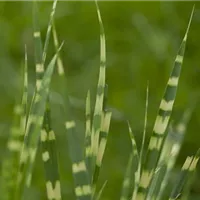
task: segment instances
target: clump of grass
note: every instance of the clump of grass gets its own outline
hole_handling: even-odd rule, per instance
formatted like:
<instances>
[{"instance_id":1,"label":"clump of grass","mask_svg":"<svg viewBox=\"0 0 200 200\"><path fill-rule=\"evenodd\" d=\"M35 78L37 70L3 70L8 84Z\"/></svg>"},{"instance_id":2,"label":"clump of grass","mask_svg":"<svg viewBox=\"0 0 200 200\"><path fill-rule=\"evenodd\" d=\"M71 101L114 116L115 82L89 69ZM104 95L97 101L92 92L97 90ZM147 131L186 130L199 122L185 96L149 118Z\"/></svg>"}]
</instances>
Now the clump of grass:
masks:
<instances>
[{"instance_id":1,"label":"clump of grass","mask_svg":"<svg viewBox=\"0 0 200 200\"><path fill-rule=\"evenodd\" d=\"M98 192L96 189L103 158L105 152L112 113L106 109L107 92L106 77L106 44L103 23L97 2L95 0L100 30L100 62L99 75L94 113L91 112L91 108L90 91L88 91L86 99L85 116L85 144L83 150L77 138L79 134L76 127L76 122L70 107L70 102L65 85L65 74L62 60L59 54L61 47L58 40L54 22L54 17L57 1L54 1L46 36L45 42L43 47L37 16L37 3L33 1L33 17L34 33L36 84L30 107L28 104L28 78L27 69L28 65L27 50L25 49L24 77L22 98L15 107L13 125L11 129L7 145L7 156L3 162L2 169L1 198L4 200L13 200L25 199L25 193L31 184L32 173L34 164L37 164L35 160L39 142L42 147L41 157L43 161L46 181L46 194L48 200L61 200L62 196L59 169L59 161L57 157L56 139L57 134L52 128L50 100L49 95L51 78L55 67L57 64L57 72L60 78L59 93L63 97L62 112L62 125L65 127L68 140L69 153L72 164L72 170L74 181L74 191L76 199L83 200L100 199L107 182L107 179ZM191 115L192 109L190 108L186 111L178 124L169 126L169 122L175 99L181 70L188 33L194 10L193 9L185 36L180 47L159 108L154 127L149 143L146 156L144 154L144 149L148 111L148 85L147 89L144 126L141 149L138 149L134 134L128 122L129 133L132 144L132 149L124 178L120 200L154 200L167 199L171 200L180 199L187 199L196 166L199 159L200 150L195 155L187 158L174 184L174 187L166 193L169 180L184 138L186 127ZM48 65L46 65L46 58L51 32L52 32L56 52Z\"/></svg>"}]
</instances>

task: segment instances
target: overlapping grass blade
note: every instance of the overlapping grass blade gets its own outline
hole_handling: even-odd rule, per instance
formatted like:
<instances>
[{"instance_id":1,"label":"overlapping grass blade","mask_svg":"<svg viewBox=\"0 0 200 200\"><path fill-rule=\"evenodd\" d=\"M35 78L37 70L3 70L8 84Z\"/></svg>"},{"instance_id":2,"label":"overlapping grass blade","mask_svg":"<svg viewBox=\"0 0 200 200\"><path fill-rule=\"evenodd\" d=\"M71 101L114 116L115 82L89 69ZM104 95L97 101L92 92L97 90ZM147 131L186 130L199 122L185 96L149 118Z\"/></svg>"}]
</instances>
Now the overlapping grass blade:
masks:
<instances>
[{"instance_id":1,"label":"overlapping grass blade","mask_svg":"<svg viewBox=\"0 0 200 200\"><path fill-rule=\"evenodd\" d=\"M170 153L168 159L165 156L166 167L166 171L164 175L164 177L162 177L162 181L161 186L159 190L159 192L156 196L158 200L162 199L162 196L167 185L170 175L175 163L181 148L183 141L186 129L191 116L192 111L193 110L190 109L186 110L180 122L175 126L175 130L172 130L172 135L169 133L168 139L167 137L163 148L166 146L170 147L170 141L172 145ZM171 137L173 138L170 138Z\"/></svg>"},{"instance_id":2,"label":"overlapping grass blade","mask_svg":"<svg viewBox=\"0 0 200 200\"><path fill-rule=\"evenodd\" d=\"M17 197L23 195L24 189L27 187L29 187L31 179L33 166L34 163L37 150L39 138L40 138L40 133L42 125L45 108L47 96L48 95L51 78L57 57L57 55L55 55L52 59L47 69L41 82L41 86L40 86L39 90L36 91L34 97L34 102L31 108L28 120L27 125L24 141L20 157L20 170L18 176L18 190Z\"/></svg>"},{"instance_id":3,"label":"overlapping grass blade","mask_svg":"<svg viewBox=\"0 0 200 200\"><path fill-rule=\"evenodd\" d=\"M107 110L106 106L107 107L108 91L108 87L106 83L104 91L103 105L102 112L101 128L99 138L99 147L97 155L96 164L93 176L93 192L94 194L95 190L99 175L105 150L106 147L108 134L110 125L111 117L112 113L108 111Z\"/></svg>"},{"instance_id":4,"label":"overlapping grass blade","mask_svg":"<svg viewBox=\"0 0 200 200\"><path fill-rule=\"evenodd\" d=\"M98 152L99 146L99 138L102 121L103 102L104 98L105 82L106 61L106 47L105 38L104 29L101 17L100 11L98 6L97 1L95 1L96 5L97 12L100 28L100 66L98 84L97 89L96 100L95 104L93 120L92 127L92 134L91 138L92 146L92 151L94 160L92 169L95 170L95 166Z\"/></svg>"},{"instance_id":5,"label":"overlapping grass blade","mask_svg":"<svg viewBox=\"0 0 200 200\"><path fill-rule=\"evenodd\" d=\"M192 162L188 170L188 177L185 185L184 186L182 195L182 199L185 200L189 199L190 192L192 185L195 175L197 164L200 158L200 149L199 149L196 154L193 158Z\"/></svg>"},{"instance_id":6,"label":"overlapping grass blade","mask_svg":"<svg viewBox=\"0 0 200 200\"><path fill-rule=\"evenodd\" d=\"M191 109L187 109L189 110L186 110L182 118L178 124L173 128L170 126L168 134L165 140L159 160L156 168L156 172L153 177L147 197L147 199L151 199L154 198L158 199L158 200L162 198L162 195L167 185L168 180L175 163L181 147L184 138L186 127L191 115Z\"/></svg>"},{"instance_id":7,"label":"overlapping grass blade","mask_svg":"<svg viewBox=\"0 0 200 200\"><path fill-rule=\"evenodd\" d=\"M98 179L100 171L101 165L102 167L102 162L106 146L107 142L108 132L109 132L110 122L112 113L110 112L106 112L102 113L102 122L100 134L99 140L100 138L98 153L97 152L97 157L95 169L93 179L93 191L94 193L95 189Z\"/></svg>"},{"instance_id":8,"label":"overlapping grass blade","mask_svg":"<svg viewBox=\"0 0 200 200\"><path fill-rule=\"evenodd\" d=\"M72 163L72 172L73 174L75 187L74 187L76 198L79 200L91 200L92 190L91 186L91 182L89 178L88 171L86 166L84 154L82 150L80 142L78 138L79 137L76 128L76 123L74 120L71 109L70 108L70 103L68 95L68 92L66 88L66 83L63 64L61 59L60 56L57 58L58 74L60 79L59 84L58 92L63 98L63 102L64 102L61 106L61 115L64 116L62 123L64 124L67 132L67 137L68 143L69 153ZM56 35L55 23L52 30L53 31L54 43L56 49L58 45L57 33Z\"/></svg>"},{"instance_id":9,"label":"overlapping grass blade","mask_svg":"<svg viewBox=\"0 0 200 200\"><path fill-rule=\"evenodd\" d=\"M180 48L176 57L174 67L171 74L169 79L167 85L163 98L161 102L154 126L152 136L151 136L149 144L143 171L142 172L139 189L138 194L136 199L140 199L138 198L144 199L146 195L155 170L156 165L160 154L164 139L166 135L166 131L171 114L176 95L177 88L179 80L182 64L185 50L186 42L190 25L193 14L194 9L193 9L188 26L188 27L183 40Z\"/></svg>"},{"instance_id":10,"label":"overlapping grass blade","mask_svg":"<svg viewBox=\"0 0 200 200\"><path fill-rule=\"evenodd\" d=\"M56 149L56 136L51 126L50 102L49 97L47 100L46 109L44 117L43 129L41 135L41 139L42 143L43 151L42 157L44 162L46 174L46 180L47 198L50 200L52 199L59 200L61 199L61 194L60 179L58 165L58 161ZM57 3L57 0L53 2L53 4L48 27L47 30L45 42L43 52L43 64L45 64L46 57L50 36L56 7ZM58 46L57 47L57 60L59 56Z\"/></svg>"},{"instance_id":11,"label":"overlapping grass blade","mask_svg":"<svg viewBox=\"0 0 200 200\"><path fill-rule=\"evenodd\" d=\"M147 118L148 108L148 100L149 86L147 83L146 96L145 111L144 124L143 135L142 139L142 143L140 151L138 154L138 161L137 168L136 172L134 169L135 173L135 180L134 189L132 195L132 200L134 200L136 198L138 189L139 187L140 178L142 169L142 164L144 160L144 156L143 154L145 141L146 135Z\"/></svg>"},{"instance_id":12,"label":"overlapping grass blade","mask_svg":"<svg viewBox=\"0 0 200 200\"><path fill-rule=\"evenodd\" d=\"M54 0L53 3L52 10L50 16L49 24L48 25L47 32L46 34L44 47L43 52L43 58L42 56L43 63L45 63L47 52L48 47L49 43L50 37L51 32L54 19L55 12L57 4L57 1L59 0Z\"/></svg>"},{"instance_id":13,"label":"overlapping grass blade","mask_svg":"<svg viewBox=\"0 0 200 200\"><path fill-rule=\"evenodd\" d=\"M53 130L52 131L51 118L51 114L49 98L47 96L46 108L44 116L43 127L41 131L41 137L42 155L42 159L44 163L46 182L47 197L49 200L54 199L59 200L61 199L60 180L57 160L56 143L56 136ZM36 2L34 3L35 5L34 14L33 19L34 17L34 28L36 60L36 74L39 74L36 78L36 83L41 82L40 81L40 78L44 76L44 68L47 51L48 46L50 37L51 29L55 11L57 2L58 1L54 1L51 14L49 23L46 35L44 50L42 50L42 43L40 35L40 31L37 18L38 14L36 11ZM36 84L37 88L37 90L39 90L39 86Z\"/></svg>"},{"instance_id":14,"label":"overlapping grass blade","mask_svg":"<svg viewBox=\"0 0 200 200\"><path fill-rule=\"evenodd\" d=\"M134 184L133 185L134 191L133 189L132 199L134 199L137 193L137 186L139 181L140 175L138 170L139 168L139 155L138 148L136 142L135 137L132 131L130 124L128 122L129 134L131 140L132 146L132 151L129 159L131 159L133 163L132 166L132 170L129 172L134 174L134 179L132 180L133 179L128 180L131 176L126 180L124 178L124 182L127 182L133 181ZM123 184L126 185L125 183Z\"/></svg>"},{"instance_id":15,"label":"overlapping grass blade","mask_svg":"<svg viewBox=\"0 0 200 200\"><path fill-rule=\"evenodd\" d=\"M174 185L172 192L170 196L169 200L176 200L181 198L182 200L182 193L183 189L185 189L185 193L186 191L184 198L187 198L188 192L190 188L191 184L190 180L193 178L192 176L195 171L197 163L199 159L200 155L200 150L198 150L195 156L187 157L179 175L175 184Z\"/></svg>"},{"instance_id":16,"label":"overlapping grass blade","mask_svg":"<svg viewBox=\"0 0 200 200\"><path fill-rule=\"evenodd\" d=\"M57 70L60 77L60 78L64 76L65 72L64 74L64 68L62 60L60 56L60 54L58 51L57 62ZM59 46L58 38L57 35L55 25L54 19L53 21L52 28L53 38L54 44L56 51L58 50ZM63 85L62 87L64 87Z\"/></svg>"}]
</instances>

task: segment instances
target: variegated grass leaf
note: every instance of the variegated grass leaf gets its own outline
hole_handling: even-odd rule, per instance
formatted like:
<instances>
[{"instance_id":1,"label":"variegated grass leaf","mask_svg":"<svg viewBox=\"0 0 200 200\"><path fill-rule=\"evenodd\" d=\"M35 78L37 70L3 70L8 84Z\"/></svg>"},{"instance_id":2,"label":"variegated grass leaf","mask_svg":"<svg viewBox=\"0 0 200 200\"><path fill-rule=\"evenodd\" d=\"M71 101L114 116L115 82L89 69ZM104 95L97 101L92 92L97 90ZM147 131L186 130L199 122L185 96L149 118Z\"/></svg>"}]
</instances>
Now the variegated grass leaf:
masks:
<instances>
[{"instance_id":1,"label":"variegated grass leaf","mask_svg":"<svg viewBox=\"0 0 200 200\"><path fill-rule=\"evenodd\" d=\"M58 92L63 98L63 102L61 106L62 107L61 111L61 115L64 116L63 120L63 124L64 124L67 132L67 136L69 153L72 164L72 170L74 181L75 186L74 187L76 198L79 200L90 200L92 199L91 195L92 195L91 181L90 181L88 172L85 160L83 151L82 150L80 142L79 144L78 134L76 128L76 123L74 120L73 114L70 107L70 103L68 95L68 91L66 89L66 83L64 70L63 63L60 57L60 55L58 55L57 60L57 66L59 78L60 78ZM57 49L58 45L58 40L55 27L54 23L52 28L55 48Z\"/></svg>"},{"instance_id":2,"label":"variegated grass leaf","mask_svg":"<svg viewBox=\"0 0 200 200\"><path fill-rule=\"evenodd\" d=\"M42 159L44 163L46 182L47 198L50 200L52 199L59 200L61 199L60 180L57 160L56 143L56 136L51 126L51 117L50 102L48 97L47 96L46 108L44 116L43 127L41 131L41 137L42 155ZM35 41L36 59L36 74L38 74L36 81L37 90L41 87L37 84L44 75L44 68L47 50L47 49L49 42L52 24L56 7L57 1L54 1L51 14L46 36L44 49L42 52L42 43L40 35L40 31L37 17L36 8L36 1L35 3L34 16L32 17L36 20L34 20L34 32L39 34L34 34Z\"/></svg>"},{"instance_id":3,"label":"variegated grass leaf","mask_svg":"<svg viewBox=\"0 0 200 200\"><path fill-rule=\"evenodd\" d=\"M167 185L168 180L173 168L180 150L184 138L186 127L191 115L191 109L187 109L189 110L186 110L182 118L178 124L173 128L170 125L169 130L163 145L162 150L157 166L148 192L147 199L153 199L155 198L159 200L161 198L164 191Z\"/></svg>"},{"instance_id":4,"label":"variegated grass leaf","mask_svg":"<svg viewBox=\"0 0 200 200\"><path fill-rule=\"evenodd\" d=\"M92 147L92 151L94 160L92 169L95 170L95 166L98 152L99 146L99 137L102 121L103 99L104 100L105 81L106 61L106 47L105 38L104 29L101 17L100 11L98 6L97 1L95 1L98 18L100 27L100 63L99 76L97 89L96 100L94 111L93 121L92 126L92 133L91 137Z\"/></svg>"},{"instance_id":5,"label":"variegated grass leaf","mask_svg":"<svg viewBox=\"0 0 200 200\"><path fill-rule=\"evenodd\" d=\"M198 150L195 156L188 156L185 161L181 170L180 174L179 174L176 182L171 193L169 200L176 200L181 198L182 199L182 191L186 192L184 197L183 198L187 198L188 192L190 188L191 184L191 179L193 178L192 176L195 171L196 167L197 164L200 157L200 150Z\"/></svg>"},{"instance_id":6,"label":"variegated grass leaf","mask_svg":"<svg viewBox=\"0 0 200 200\"><path fill-rule=\"evenodd\" d=\"M93 179L93 192L94 194L95 190L99 175L102 164L102 162L104 154L106 148L107 140L110 124L111 117L112 113L108 111L104 111L102 114L102 122L99 140L99 148L98 150L96 164Z\"/></svg>"},{"instance_id":7,"label":"variegated grass leaf","mask_svg":"<svg viewBox=\"0 0 200 200\"><path fill-rule=\"evenodd\" d=\"M175 163L180 151L183 141L187 126L188 123L191 117L192 109L189 109L185 111L182 118L179 123L175 126L174 130L172 130L172 134L175 134L171 136L172 137L172 141L171 141L167 139L165 143L170 142L172 142L172 145L169 159L166 158L165 160L167 160L166 166L166 171L162 180L161 186L159 192L156 196L158 200L162 199L162 196L167 185L170 175ZM173 140L174 136L176 138ZM170 133L169 132L169 136L170 138Z\"/></svg>"},{"instance_id":8,"label":"variegated grass leaf","mask_svg":"<svg viewBox=\"0 0 200 200\"><path fill-rule=\"evenodd\" d=\"M91 164L92 160L91 143L91 112L90 95L90 91L88 91L86 99L86 116L85 133L85 158L87 167L89 174L91 182L92 180L92 162Z\"/></svg>"},{"instance_id":9,"label":"variegated grass leaf","mask_svg":"<svg viewBox=\"0 0 200 200\"><path fill-rule=\"evenodd\" d=\"M65 75L64 70L64 68L62 60L60 56L60 54L58 51L57 64L57 71L59 76L61 77ZM55 25L54 19L53 21L52 28L53 38L54 44L56 51L58 50L59 46L59 44L56 30Z\"/></svg>"},{"instance_id":10,"label":"variegated grass leaf","mask_svg":"<svg viewBox=\"0 0 200 200\"><path fill-rule=\"evenodd\" d=\"M50 16L50 18L48 26L46 35L45 40L43 52L43 58L42 56L43 63L45 63L47 52L48 47L50 38L51 31L54 19L55 12L57 4L57 1L59 0L55 0L53 1L52 10Z\"/></svg>"},{"instance_id":11,"label":"variegated grass leaf","mask_svg":"<svg viewBox=\"0 0 200 200\"><path fill-rule=\"evenodd\" d=\"M183 40L175 60L175 63L172 72L168 81L166 89L162 100L159 109L154 126L152 136L151 136L146 157L144 166L144 170L142 172L139 189L138 194L136 199L142 198L141 199L145 198L148 189L154 173L163 144L164 139L166 135L166 131L171 114L176 95L177 89L178 84L181 70L185 49L188 33L192 18L194 9L193 9L187 29Z\"/></svg>"},{"instance_id":12,"label":"variegated grass leaf","mask_svg":"<svg viewBox=\"0 0 200 200\"><path fill-rule=\"evenodd\" d=\"M144 156L143 154L145 141L146 133L147 120L148 106L148 96L149 90L149 86L147 83L146 96L145 111L144 124L143 135L142 139L142 143L140 151L138 154L138 161L137 168L136 172L134 168L135 176L135 180L134 187L132 195L132 200L134 200L136 198L139 185L140 178L142 169L142 164L144 160ZM133 156L133 154L131 155L130 156L129 160L131 160ZM126 185L125 182L124 184ZM127 181L128 183L128 180ZM129 181L130 183L130 180Z\"/></svg>"},{"instance_id":13,"label":"variegated grass leaf","mask_svg":"<svg viewBox=\"0 0 200 200\"><path fill-rule=\"evenodd\" d=\"M182 194L182 199L185 200L189 199L190 192L194 178L195 177L196 167L198 163L200 156L200 149L199 149L194 157L189 169L188 174L188 178L185 185L184 186Z\"/></svg>"},{"instance_id":14,"label":"variegated grass leaf","mask_svg":"<svg viewBox=\"0 0 200 200\"><path fill-rule=\"evenodd\" d=\"M21 196L23 193L25 188L30 186L30 183L32 174L32 170L35 159L40 133L40 132L42 125L45 108L46 101L49 90L50 82L57 56L56 54L52 59L45 73L41 83L41 87L35 93L34 98L34 102L31 108L27 124L27 128L26 131L23 145L20 157L20 170L18 176L18 191L17 195Z\"/></svg>"},{"instance_id":15,"label":"variegated grass leaf","mask_svg":"<svg viewBox=\"0 0 200 200\"><path fill-rule=\"evenodd\" d=\"M125 178L123 183L124 187L125 185L124 190L129 187L129 184L126 183L130 183L131 180L134 183L133 186L134 190L133 191L132 198L133 200L137 193L137 186L140 179L139 168L139 155L138 148L136 142L135 137L132 131L130 124L128 122L129 135L131 140L132 146L132 151L130 155L129 160L132 160L132 171L131 169L130 173L134 174L134 178L132 180L131 177L132 176L126 177ZM122 199L124 198L122 197L121 197ZM128 171L127 172L128 174Z\"/></svg>"}]
</instances>

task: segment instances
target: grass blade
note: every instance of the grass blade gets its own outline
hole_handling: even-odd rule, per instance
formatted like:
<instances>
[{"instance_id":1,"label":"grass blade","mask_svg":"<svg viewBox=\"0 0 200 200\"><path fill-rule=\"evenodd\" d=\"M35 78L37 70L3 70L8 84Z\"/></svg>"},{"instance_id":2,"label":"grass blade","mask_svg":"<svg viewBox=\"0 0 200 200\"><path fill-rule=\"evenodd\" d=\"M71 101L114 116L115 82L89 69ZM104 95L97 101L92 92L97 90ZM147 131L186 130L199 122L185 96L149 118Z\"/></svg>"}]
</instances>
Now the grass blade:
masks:
<instances>
[{"instance_id":1,"label":"grass blade","mask_svg":"<svg viewBox=\"0 0 200 200\"><path fill-rule=\"evenodd\" d=\"M100 200L103 192L106 186L107 182L108 181L105 181L100 190L98 193L97 198L96 196L95 200Z\"/></svg>"},{"instance_id":2,"label":"grass blade","mask_svg":"<svg viewBox=\"0 0 200 200\"><path fill-rule=\"evenodd\" d=\"M87 168L89 173L90 179L92 182L92 165L91 161L92 163L91 141L91 113L90 96L90 91L88 91L86 99L86 125L85 142L85 156Z\"/></svg>"},{"instance_id":3,"label":"grass blade","mask_svg":"<svg viewBox=\"0 0 200 200\"><path fill-rule=\"evenodd\" d=\"M188 109L184 114L180 122L175 126L175 130L173 131L172 129L172 136L169 135L169 138L170 136L172 140L171 142L170 138L165 141L168 142L168 146L170 146L169 143L172 142L171 151L169 155L169 159L165 158L165 162L168 161L166 164L167 168L164 176L162 180L163 180L158 194L157 197L158 200L161 199L165 189L172 170L173 168L179 153L182 145L186 129L186 128L191 116L191 109Z\"/></svg>"},{"instance_id":4,"label":"grass blade","mask_svg":"<svg viewBox=\"0 0 200 200\"><path fill-rule=\"evenodd\" d=\"M20 158L20 171L18 177L18 193L21 197L21 195L26 187L29 187L31 179L33 165L34 163L37 150L38 143L40 134L39 134L42 126L43 118L45 109L46 101L49 89L51 78L55 64L57 56L58 55L55 55L48 66L41 83L39 90L35 93L33 106L31 107L30 114L28 119L24 142L23 145Z\"/></svg>"},{"instance_id":5,"label":"grass blade","mask_svg":"<svg viewBox=\"0 0 200 200\"><path fill-rule=\"evenodd\" d=\"M100 66L98 83L97 90L95 107L94 112L92 128L92 134L91 138L92 144L92 151L94 159L94 161L93 165L95 165L97 157L99 146L99 137L102 121L102 116L103 104L105 85L105 81L106 61L106 49L105 38L104 29L101 17L100 11L98 6L97 1L95 1L96 5L97 12L100 28Z\"/></svg>"},{"instance_id":6,"label":"grass blade","mask_svg":"<svg viewBox=\"0 0 200 200\"><path fill-rule=\"evenodd\" d=\"M48 26L46 35L45 40L43 52L43 56L42 57L43 63L45 63L47 51L49 43L51 31L54 19L55 12L57 4L57 0L54 0L53 3L52 10L50 16L50 18Z\"/></svg>"},{"instance_id":7,"label":"grass blade","mask_svg":"<svg viewBox=\"0 0 200 200\"><path fill-rule=\"evenodd\" d=\"M175 200L180 199L182 191L186 184L187 187L186 190L186 193L188 189L189 191L190 182L189 180L189 185L187 182L190 177L194 172L196 168L197 163L199 159L200 154L200 150L199 149L194 157L187 157L179 175L171 194L169 200Z\"/></svg>"},{"instance_id":8,"label":"grass blade","mask_svg":"<svg viewBox=\"0 0 200 200\"><path fill-rule=\"evenodd\" d=\"M68 145L70 158L71 158L72 166L72 170L74 181L75 186L74 187L76 198L79 200L91 200L92 189L91 188L91 182L89 178L88 172L85 161L84 154L81 148L81 144L79 143L78 134L76 128L76 122L74 121L73 114L71 111L70 107L70 103L68 95L66 88L66 83L64 70L63 63L61 59L59 54L58 53L57 62L57 66L59 78L60 78L58 92L63 98L63 102L64 102L61 106L61 115L65 117L64 118L63 125L64 123L67 134ZM55 48L57 49L58 45L58 40L55 27L55 23L52 29L53 33L54 43Z\"/></svg>"},{"instance_id":9,"label":"grass blade","mask_svg":"<svg viewBox=\"0 0 200 200\"><path fill-rule=\"evenodd\" d=\"M163 98L161 102L156 120L154 126L153 133L150 140L147 153L143 171L141 177L140 185L138 195L143 198L145 198L147 191L153 176L154 172L160 153L163 142L166 135L166 131L173 107L174 101L175 101L176 93L180 75L183 60L188 33L193 14L194 9L193 9L188 26L188 27L181 45L175 60L174 68L173 69L169 79L167 85Z\"/></svg>"},{"instance_id":10,"label":"grass blade","mask_svg":"<svg viewBox=\"0 0 200 200\"><path fill-rule=\"evenodd\" d=\"M128 163L126 171L123 182L122 186L122 190L120 198L120 200L128 200L129 198L131 183L132 179L131 178L132 170L134 155L132 152L129 157Z\"/></svg>"},{"instance_id":11,"label":"grass blade","mask_svg":"<svg viewBox=\"0 0 200 200\"><path fill-rule=\"evenodd\" d=\"M107 140L110 124L111 117L112 113L110 112L104 112L102 115L102 123L101 127L100 136L99 148L98 150L96 164L93 179L93 193L95 190L95 188L98 180L100 169L102 165L102 162L106 146L107 142Z\"/></svg>"},{"instance_id":12,"label":"grass blade","mask_svg":"<svg viewBox=\"0 0 200 200\"><path fill-rule=\"evenodd\" d=\"M139 166L139 155L137 146L134 134L133 133L130 125L128 122L129 133L132 144L132 151L130 156L133 157L133 160L132 173L134 173L134 181L133 179L134 184L133 188L134 188L132 196L132 199L134 199L137 194L137 187L140 177L139 170L138 172Z\"/></svg>"}]
</instances>

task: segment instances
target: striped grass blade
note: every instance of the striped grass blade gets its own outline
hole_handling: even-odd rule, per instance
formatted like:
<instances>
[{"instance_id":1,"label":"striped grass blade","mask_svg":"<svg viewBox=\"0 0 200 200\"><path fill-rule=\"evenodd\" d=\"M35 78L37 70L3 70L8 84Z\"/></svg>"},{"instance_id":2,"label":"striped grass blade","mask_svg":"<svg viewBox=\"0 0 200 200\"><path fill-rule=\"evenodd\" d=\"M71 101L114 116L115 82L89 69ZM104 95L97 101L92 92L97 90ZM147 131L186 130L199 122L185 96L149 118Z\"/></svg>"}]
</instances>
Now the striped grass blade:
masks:
<instances>
[{"instance_id":1,"label":"striped grass blade","mask_svg":"<svg viewBox=\"0 0 200 200\"><path fill-rule=\"evenodd\" d=\"M179 123L175 126L174 125L174 129L171 125L168 132L168 134L166 137L158 163L155 172L156 172L153 177L147 197L147 199L151 199L155 198L159 200L161 198L164 191L167 185L168 180L173 168L178 155L184 138L186 127L191 115L191 109L187 109L189 110L186 110L182 118Z\"/></svg>"},{"instance_id":2,"label":"striped grass blade","mask_svg":"<svg viewBox=\"0 0 200 200\"><path fill-rule=\"evenodd\" d=\"M72 171L74 179L74 184L75 184L74 188L76 197L79 200L91 200L92 189L91 186L91 181L90 181L86 164L83 151L82 150L80 142L78 138L79 137L76 128L76 123L72 114L73 114L70 107L70 103L67 90L66 87L66 82L64 70L63 63L60 57L60 55L58 55L57 62L57 67L59 79L60 79L59 84L58 92L63 98L63 102L64 102L61 106L61 115L65 117L62 118L62 124L66 126L65 127L67 133L67 137L69 153L72 163ZM53 27L52 32L53 30L54 44L54 45L57 50L58 44L58 40L55 27L55 24L53 24Z\"/></svg>"},{"instance_id":3,"label":"striped grass blade","mask_svg":"<svg viewBox=\"0 0 200 200\"><path fill-rule=\"evenodd\" d=\"M99 8L97 2L98 1L95 1L96 5L97 13L98 18L100 27L100 63L99 76L97 88L96 101L95 105L94 112L92 127L92 133L91 138L92 146L93 160L94 160L92 168L94 172L99 146L99 137L102 121L103 99L104 100L105 81L106 63L106 47L104 29L103 24Z\"/></svg>"},{"instance_id":4,"label":"striped grass blade","mask_svg":"<svg viewBox=\"0 0 200 200\"><path fill-rule=\"evenodd\" d=\"M44 165L46 184L47 198L50 200L52 199L59 200L61 199L60 179L59 174L56 147L56 136L53 130L52 131L51 118L50 102L48 97L47 96L46 109L44 114L43 127L41 133L42 158ZM36 74L38 74L38 76L36 76L36 82L37 90L39 90L39 85L37 84L44 75L45 62L50 36L52 25L53 20L55 12L57 1L54 1L52 8L52 12L51 13L46 35L44 50L42 50L42 43L40 33L39 25L39 21L37 18L38 14L36 8L36 2L34 2L34 15L33 13L34 25L35 52L36 60Z\"/></svg>"},{"instance_id":5,"label":"striped grass blade","mask_svg":"<svg viewBox=\"0 0 200 200\"><path fill-rule=\"evenodd\" d=\"M161 102L154 126L152 136L151 136L145 161L144 166L144 168L142 172L140 183L138 194L136 198L137 200L142 199L144 199L147 194L152 177L155 171L156 166L160 154L164 139L166 135L166 131L171 114L176 95L177 89L178 84L184 55L187 38L193 14L194 8L193 8L192 12L186 32L183 40L175 60L174 66L167 84L166 90L165 90L163 98Z\"/></svg>"},{"instance_id":6,"label":"striped grass blade","mask_svg":"<svg viewBox=\"0 0 200 200\"><path fill-rule=\"evenodd\" d=\"M192 176L196 168L196 166L200 156L200 150L198 150L195 156L187 157L184 163L180 173L174 186L170 196L169 200L175 200L182 199L182 192L185 188L186 194L184 195L186 195L190 187L191 182L189 181L188 183L188 181ZM186 198L187 196L183 197Z\"/></svg>"},{"instance_id":7,"label":"striped grass blade","mask_svg":"<svg viewBox=\"0 0 200 200\"><path fill-rule=\"evenodd\" d=\"M92 163L91 141L91 113L90 96L90 91L88 91L86 99L86 113L84 114L86 114L85 118L86 116L85 133L85 158L87 167L89 174L90 177L89 178L92 182L92 171L91 166L92 168L92 164L91 161Z\"/></svg>"},{"instance_id":8,"label":"striped grass blade","mask_svg":"<svg viewBox=\"0 0 200 200\"><path fill-rule=\"evenodd\" d=\"M20 167L18 177L18 191L17 196L22 196L25 188L29 187L31 179L33 166L34 163L37 150L38 143L40 136L40 132L42 125L45 108L46 101L49 90L49 89L51 78L54 68L57 56L56 54L52 59L46 70L39 89L35 92L33 105L32 105L29 116L23 145L20 157Z\"/></svg>"}]
</instances>

